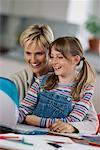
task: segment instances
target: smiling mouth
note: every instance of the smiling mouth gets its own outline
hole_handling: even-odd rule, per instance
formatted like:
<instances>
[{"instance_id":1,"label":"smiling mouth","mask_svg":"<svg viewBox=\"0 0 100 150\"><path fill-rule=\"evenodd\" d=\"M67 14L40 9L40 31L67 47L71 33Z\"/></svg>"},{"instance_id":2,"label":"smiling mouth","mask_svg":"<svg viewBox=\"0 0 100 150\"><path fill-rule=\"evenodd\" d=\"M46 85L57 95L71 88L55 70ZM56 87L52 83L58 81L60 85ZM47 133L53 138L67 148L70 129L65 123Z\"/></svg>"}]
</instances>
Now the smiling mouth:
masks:
<instances>
[{"instance_id":1,"label":"smiling mouth","mask_svg":"<svg viewBox=\"0 0 100 150\"><path fill-rule=\"evenodd\" d=\"M60 69L62 68L60 67L54 68L55 72L56 71Z\"/></svg>"},{"instance_id":2,"label":"smiling mouth","mask_svg":"<svg viewBox=\"0 0 100 150\"><path fill-rule=\"evenodd\" d=\"M35 64L31 64L31 66L35 68L35 67L39 67L41 64L42 63L39 63Z\"/></svg>"}]
</instances>

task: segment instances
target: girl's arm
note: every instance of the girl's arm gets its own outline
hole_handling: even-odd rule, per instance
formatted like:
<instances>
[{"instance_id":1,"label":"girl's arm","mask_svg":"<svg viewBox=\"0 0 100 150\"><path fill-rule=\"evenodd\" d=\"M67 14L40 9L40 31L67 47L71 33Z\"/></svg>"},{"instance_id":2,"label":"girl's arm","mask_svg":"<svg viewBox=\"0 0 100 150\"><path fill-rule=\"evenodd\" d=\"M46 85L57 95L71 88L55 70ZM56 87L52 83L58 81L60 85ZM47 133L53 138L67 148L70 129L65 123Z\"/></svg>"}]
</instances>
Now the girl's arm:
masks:
<instances>
[{"instance_id":1,"label":"girl's arm","mask_svg":"<svg viewBox=\"0 0 100 150\"><path fill-rule=\"evenodd\" d=\"M32 114L33 111L37 103L37 94L39 90L39 86L37 82L34 82L31 86L26 95L24 99L22 99L19 107L19 115L18 122L21 123L25 120L26 115L31 114Z\"/></svg>"},{"instance_id":2,"label":"girl's arm","mask_svg":"<svg viewBox=\"0 0 100 150\"><path fill-rule=\"evenodd\" d=\"M83 120L89 112L89 110L91 107L91 101L93 97L94 87L93 85L89 85L85 87L83 95L79 101L73 101L75 104L72 111L65 120L67 121L64 121L69 123L72 122L78 122Z\"/></svg>"},{"instance_id":3,"label":"girl's arm","mask_svg":"<svg viewBox=\"0 0 100 150\"><path fill-rule=\"evenodd\" d=\"M30 125L36 126L40 126L40 120L41 118L35 115L27 115L25 119L25 122Z\"/></svg>"}]
</instances>

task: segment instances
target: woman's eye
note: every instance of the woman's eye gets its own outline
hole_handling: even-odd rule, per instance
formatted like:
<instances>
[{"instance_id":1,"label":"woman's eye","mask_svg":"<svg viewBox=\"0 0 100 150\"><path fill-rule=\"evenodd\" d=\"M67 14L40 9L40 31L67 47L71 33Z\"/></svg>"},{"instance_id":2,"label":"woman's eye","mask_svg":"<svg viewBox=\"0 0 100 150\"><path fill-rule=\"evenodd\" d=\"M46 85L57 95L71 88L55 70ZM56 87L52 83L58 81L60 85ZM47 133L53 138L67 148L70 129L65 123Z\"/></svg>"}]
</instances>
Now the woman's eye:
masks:
<instances>
[{"instance_id":1,"label":"woman's eye","mask_svg":"<svg viewBox=\"0 0 100 150\"><path fill-rule=\"evenodd\" d=\"M46 54L43 52L37 52L36 55L41 55L39 56Z\"/></svg>"},{"instance_id":2,"label":"woman's eye","mask_svg":"<svg viewBox=\"0 0 100 150\"><path fill-rule=\"evenodd\" d=\"M26 52L27 56L28 55L32 54L30 52Z\"/></svg>"},{"instance_id":3,"label":"woman's eye","mask_svg":"<svg viewBox=\"0 0 100 150\"><path fill-rule=\"evenodd\" d=\"M38 53L38 55L43 55L45 53Z\"/></svg>"}]
</instances>

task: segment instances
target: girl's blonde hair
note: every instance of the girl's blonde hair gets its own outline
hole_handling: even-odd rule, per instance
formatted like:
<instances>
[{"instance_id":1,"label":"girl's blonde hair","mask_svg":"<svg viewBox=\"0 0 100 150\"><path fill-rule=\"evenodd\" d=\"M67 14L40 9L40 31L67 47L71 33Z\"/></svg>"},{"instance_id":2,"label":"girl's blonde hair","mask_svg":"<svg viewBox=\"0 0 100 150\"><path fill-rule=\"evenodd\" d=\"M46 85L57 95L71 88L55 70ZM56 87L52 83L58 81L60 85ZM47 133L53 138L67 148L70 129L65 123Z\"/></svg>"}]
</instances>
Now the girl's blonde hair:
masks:
<instances>
[{"instance_id":1,"label":"girl's blonde hair","mask_svg":"<svg viewBox=\"0 0 100 150\"><path fill-rule=\"evenodd\" d=\"M95 74L94 70L93 70L88 62L84 56L83 51L82 45L81 44L79 40L75 37L63 37L59 38L52 42L52 43L49 50L49 51L51 55L51 51L52 47L53 47L63 55L66 59L70 60L70 56L74 56L78 55L80 56L80 60L79 64L76 65L79 65L82 60L83 62L83 63L82 67L79 72L77 76L77 81L76 85L73 89L72 94L73 98L78 99L76 98L80 98L80 93L81 95L84 90L84 87L87 85L92 83L95 82ZM51 90L49 89L53 89L58 82L58 75L57 77L54 73L50 76L49 77L47 81L46 82L46 86L45 84L44 89Z\"/></svg>"},{"instance_id":2,"label":"girl's blonde hair","mask_svg":"<svg viewBox=\"0 0 100 150\"><path fill-rule=\"evenodd\" d=\"M54 40L54 37L52 29L51 30L50 26L42 24L34 24L30 26L25 30L25 31L21 33L20 37L19 41L20 39L20 43L23 48L25 48L25 45L28 41L30 45L31 44L32 44L34 40L38 43L38 42L42 44L44 47L48 47L50 43Z\"/></svg>"}]
</instances>

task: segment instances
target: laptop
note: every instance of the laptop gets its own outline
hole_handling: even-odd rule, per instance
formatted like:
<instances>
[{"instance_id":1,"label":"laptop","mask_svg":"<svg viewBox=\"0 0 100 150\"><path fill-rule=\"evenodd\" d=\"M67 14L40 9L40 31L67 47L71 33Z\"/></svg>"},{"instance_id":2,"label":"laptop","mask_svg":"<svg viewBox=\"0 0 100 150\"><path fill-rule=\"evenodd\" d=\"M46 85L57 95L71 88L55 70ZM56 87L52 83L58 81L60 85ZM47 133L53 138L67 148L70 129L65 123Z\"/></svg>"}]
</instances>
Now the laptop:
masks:
<instances>
[{"instance_id":1,"label":"laptop","mask_svg":"<svg viewBox=\"0 0 100 150\"><path fill-rule=\"evenodd\" d=\"M15 84L10 80L4 77L0 77L0 126L7 126L11 128L14 128L16 126L18 118L18 112L19 100L18 91Z\"/></svg>"}]
</instances>

